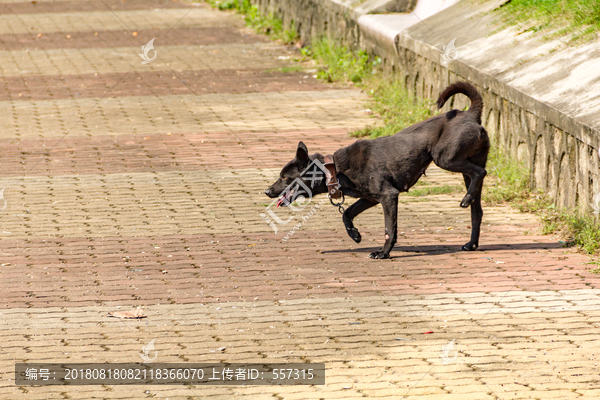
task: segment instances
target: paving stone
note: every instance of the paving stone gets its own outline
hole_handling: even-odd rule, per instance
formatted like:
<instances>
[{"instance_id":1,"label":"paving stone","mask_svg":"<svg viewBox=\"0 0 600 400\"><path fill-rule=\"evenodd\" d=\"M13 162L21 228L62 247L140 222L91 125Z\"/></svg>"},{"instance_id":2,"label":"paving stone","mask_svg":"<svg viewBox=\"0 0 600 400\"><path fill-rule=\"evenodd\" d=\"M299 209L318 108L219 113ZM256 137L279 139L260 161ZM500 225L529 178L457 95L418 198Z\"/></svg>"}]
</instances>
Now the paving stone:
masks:
<instances>
[{"instance_id":1,"label":"paving stone","mask_svg":"<svg viewBox=\"0 0 600 400\"><path fill-rule=\"evenodd\" d=\"M156 9L149 3L149 9L141 10L133 10L93 12L79 12L72 9L68 12L46 13L6 14L0 15L0 34L46 33L55 32L100 31L104 30L125 29L132 31L139 29L169 29L175 26L186 27L211 24L216 26L225 25L236 18L230 14L217 14L204 4L198 7L189 6L178 9Z\"/></svg>"},{"instance_id":2,"label":"paving stone","mask_svg":"<svg viewBox=\"0 0 600 400\"><path fill-rule=\"evenodd\" d=\"M0 102L0 112L11 117L2 120L3 138L12 131L11 139L52 137L95 136L100 132L104 135L151 135L156 134L228 131L230 138L235 136L235 131L272 131L350 127L369 121L360 110L366 98L361 92L346 90L327 90L297 92L197 95L191 93L185 95L126 97L95 99L43 100L28 102ZM249 151L245 158L251 157L260 162L258 156ZM267 118L274 113L279 118ZM267 152L269 148L263 147L262 151ZM271 167L259 164L261 168ZM138 115L129 117L132 113Z\"/></svg>"}]
</instances>

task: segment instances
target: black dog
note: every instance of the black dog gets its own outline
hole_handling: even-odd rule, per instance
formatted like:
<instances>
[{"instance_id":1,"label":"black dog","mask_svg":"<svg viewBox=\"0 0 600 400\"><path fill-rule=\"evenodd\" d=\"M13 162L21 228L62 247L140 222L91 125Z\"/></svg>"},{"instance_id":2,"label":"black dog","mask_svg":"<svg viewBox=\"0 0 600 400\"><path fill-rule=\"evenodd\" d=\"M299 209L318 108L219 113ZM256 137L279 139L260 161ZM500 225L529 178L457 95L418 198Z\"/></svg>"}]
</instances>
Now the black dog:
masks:
<instances>
[{"instance_id":1,"label":"black dog","mask_svg":"<svg viewBox=\"0 0 600 400\"><path fill-rule=\"evenodd\" d=\"M461 93L469 97L471 104L467 111L454 110L430 118L407 128L392 136L378 138L373 140L359 140L349 146L337 150L333 156L342 193L359 199L344 212L343 221L349 235L358 244L361 240L361 235L353 224L353 219L362 212L381 202L385 220L385 244L381 250L371 253L368 257L380 259L388 258L397 238L397 210L399 193L408 191L424 173L431 161L443 169L463 174L467 192L459 205L464 208L471 206L471 217L472 227L471 240L461 248L468 251L477 249L482 217L481 196L483 180L486 175L485 166L490 145L486 130L481 126L482 98L474 86L466 82L460 82L450 85L440 96L436 104L440 109L451 96ZM302 173L314 159L324 163L324 156L319 153L309 156L307 147L300 141L294 159L283 168L279 179L264 193L271 198L279 197L296 178L309 185ZM312 189L312 194L329 193L324 179Z\"/></svg>"}]
</instances>

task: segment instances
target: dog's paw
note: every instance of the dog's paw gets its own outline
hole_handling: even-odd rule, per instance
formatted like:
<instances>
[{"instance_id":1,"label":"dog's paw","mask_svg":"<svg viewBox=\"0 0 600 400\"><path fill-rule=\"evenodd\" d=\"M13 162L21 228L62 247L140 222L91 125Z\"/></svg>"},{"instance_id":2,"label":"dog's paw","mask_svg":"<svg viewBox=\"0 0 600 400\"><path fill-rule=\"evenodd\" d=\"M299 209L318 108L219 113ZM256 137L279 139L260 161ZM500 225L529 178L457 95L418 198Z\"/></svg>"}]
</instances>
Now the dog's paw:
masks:
<instances>
[{"instance_id":1,"label":"dog's paw","mask_svg":"<svg viewBox=\"0 0 600 400\"><path fill-rule=\"evenodd\" d=\"M469 207L474 200L472 196L470 194L466 194L460 204L461 208L465 208Z\"/></svg>"},{"instance_id":2,"label":"dog's paw","mask_svg":"<svg viewBox=\"0 0 600 400\"><path fill-rule=\"evenodd\" d=\"M389 254L387 254L382 251L378 251L370 253L369 258L376 259L385 259L389 258Z\"/></svg>"},{"instance_id":3,"label":"dog's paw","mask_svg":"<svg viewBox=\"0 0 600 400\"><path fill-rule=\"evenodd\" d=\"M354 228L346 228L347 230L347 232L351 239L355 241L356 243L360 243L362 239L362 238L357 228L353 227Z\"/></svg>"},{"instance_id":4,"label":"dog's paw","mask_svg":"<svg viewBox=\"0 0 600 400\"><path fill-rule=\"evenodd\" d=\"M477 249L479 244L470 242L461 247L463 251L473 251Z\"/></svg>"}]
</instances>

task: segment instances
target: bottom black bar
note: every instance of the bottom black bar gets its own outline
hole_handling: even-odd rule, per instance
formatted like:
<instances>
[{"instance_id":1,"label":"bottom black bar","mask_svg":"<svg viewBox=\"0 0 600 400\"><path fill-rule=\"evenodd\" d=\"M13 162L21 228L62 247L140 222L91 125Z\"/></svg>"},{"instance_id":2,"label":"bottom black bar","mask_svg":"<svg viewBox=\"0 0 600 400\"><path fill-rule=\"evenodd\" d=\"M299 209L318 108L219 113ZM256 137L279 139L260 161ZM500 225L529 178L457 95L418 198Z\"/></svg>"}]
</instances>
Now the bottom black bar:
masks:
<instances>
[{"instance_id":1,"label":"bottom black bar","mask_svg":"<svg viewBox=\"0 0 600 400\"><path fill-rule=\"evenodd\" d=\"M114 385L159 384L225 385L325 385L325 364L321 363L246 364L236 363L229 364L223 363L208 364L186 363L139 363L103 364L79 363L69 364L47 363L16 363L15 368L15 384L19 386L46 385Z\"/></svg>"}]
</instances>

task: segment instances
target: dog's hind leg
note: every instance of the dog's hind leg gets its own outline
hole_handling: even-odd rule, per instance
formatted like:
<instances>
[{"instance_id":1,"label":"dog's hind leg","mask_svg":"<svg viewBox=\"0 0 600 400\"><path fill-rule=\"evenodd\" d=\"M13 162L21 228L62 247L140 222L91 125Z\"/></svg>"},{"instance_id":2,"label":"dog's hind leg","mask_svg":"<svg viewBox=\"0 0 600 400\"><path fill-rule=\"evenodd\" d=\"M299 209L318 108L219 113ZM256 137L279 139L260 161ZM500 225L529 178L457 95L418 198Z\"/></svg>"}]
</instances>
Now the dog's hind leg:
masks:
<instances>
[{"instance_id":1,"label":"dog's hind leg","mask_svg":"<svg viewBox=\"0 0 600 400\"><path fill-rule=\"evenodd\" d=\"M398 196L399 192L395 190L386 194L381 201L384 213L385 225L385 243L383 247L380 251L372 252L369 256L370 258L379 259L384 259L389 258L389 255L396 242L397 236L397 228Z\"/></svg>"},{"instance_id":2,"label":"dog's hind leg","mask_svg":"<svg viewBox=\"0 0 600 400\"><path fill-rule=\"evenodd\" d=\"M343 222L346 228L348 234L356 243L360 243L362 238L357 228L354 227L353 220L355 217L364 211L378 204L377 202L372 201L365 199L359 199L347 209L345 211L343 214Z\"/></svg>"},{"instance_id":3,"label":"dog's hind leg","mask_svg":"<svg viewBox=\"0 0 600 400\"><path fill-rule=\"evenodd\" d=\"M483 213L481 205L481 199L482 185L480 185L477 190L471 204L471 239L466 245L462 246L462 250L468 251L472 251L478 249L478 244L480 233L480 229ZM464 179L467 189L469 188L471 183L471 179L465 174L463 174Z\"/></svg>"},{"instance_id":4,"label":"dog's hind leg","mask_svg":"<svg viewBox=\"0 0 600 400\"><path fill-rule=\"evenodd\" d=\"M474 202L478 191L481 191L483 180L487 173L485 169L477 165L466 159L462 159L447 161L442 159L438 160L434 160L437 166L452 172L459 172L468 177L470 181L467 188L467 192L460 204L461 207L466 208Z\"/></svg>"}]
</instances>

